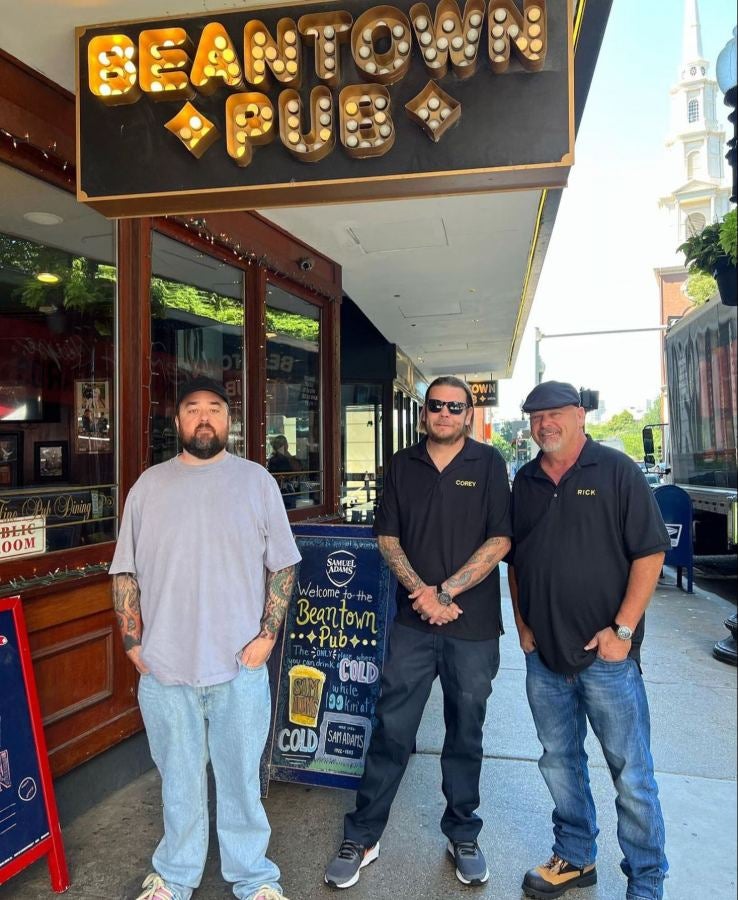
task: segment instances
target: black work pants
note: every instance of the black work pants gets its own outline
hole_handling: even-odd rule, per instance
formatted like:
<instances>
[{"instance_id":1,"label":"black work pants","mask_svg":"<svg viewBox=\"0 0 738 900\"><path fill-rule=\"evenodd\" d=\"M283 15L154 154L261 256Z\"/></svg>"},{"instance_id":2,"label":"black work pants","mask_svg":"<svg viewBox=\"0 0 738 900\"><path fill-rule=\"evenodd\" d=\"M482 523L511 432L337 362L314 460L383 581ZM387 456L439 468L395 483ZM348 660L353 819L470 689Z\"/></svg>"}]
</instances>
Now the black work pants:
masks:
<instances>
[{"instance_id":1,"label":"black work pants","mask_svg":"<svg viewBox=\"0 0 738 900\"><path fill-rule=\"evenodd\" d=\"M483 823L475 811L479 805L479 783L483 753L482 734L487 702L499 664L499 640L465 640L444 636L441 625L432 634L394 623L390 634L389 653L383 670L381 694L376 709L376 724L372 734L364 771L357 793L356 810L345 817L344 837L366 847L373 846L379 839L387 823L390 810L408 762L433 681L439 675L443 692L445 735L441 758L443 792L447 803L441 822L441 830L451 841L471 841L477 838Z\"/></svg>"}]
</instances>

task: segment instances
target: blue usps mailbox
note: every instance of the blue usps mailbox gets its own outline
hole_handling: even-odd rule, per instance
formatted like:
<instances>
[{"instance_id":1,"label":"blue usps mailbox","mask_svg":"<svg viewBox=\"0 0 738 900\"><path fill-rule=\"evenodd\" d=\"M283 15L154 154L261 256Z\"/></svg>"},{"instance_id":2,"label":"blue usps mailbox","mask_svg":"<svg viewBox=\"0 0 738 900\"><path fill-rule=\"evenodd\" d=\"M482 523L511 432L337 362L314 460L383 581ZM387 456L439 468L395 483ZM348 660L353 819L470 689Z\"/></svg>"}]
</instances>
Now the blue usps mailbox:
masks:
<instances>
[{"instance_id":1,"label":"blue usps mailbox","mask_svg":"<svg viewBox=\"0 0 738 900\"><path fill-rule=\"evenodd\" d=\"M686 491L675 485L662 485L654 489L654 495L667 528L672 548L666 553L665 564L677 567L677 586L682 588L682 568L686 566L688 583L687 592L693 593L693 559L692 526L693 519L692 502Z\"/></svg>"}]
</instances>

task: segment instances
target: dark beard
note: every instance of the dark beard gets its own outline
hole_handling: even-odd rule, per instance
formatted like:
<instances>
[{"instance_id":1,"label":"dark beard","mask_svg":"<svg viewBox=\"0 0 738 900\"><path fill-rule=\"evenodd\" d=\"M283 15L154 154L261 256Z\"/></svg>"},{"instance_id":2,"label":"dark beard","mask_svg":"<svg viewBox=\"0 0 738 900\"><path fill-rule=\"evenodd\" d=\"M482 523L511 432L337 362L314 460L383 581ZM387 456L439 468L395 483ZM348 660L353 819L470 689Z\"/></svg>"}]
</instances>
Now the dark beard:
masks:
<instances>
[{"instance_id":1,"label":"dark beard","mask_svg":"<svg viewBox=\"0 0 738 900\"><path fill-rule=\"evenodd\" d=\"M213 457L220 453L226 446L226 440L221 440L217 435L214 430L204 428L197 430L189 442L182 441L183 448L194 457L205 460Z\"/></svg>"},{"instance_id":2,"label":"dark beard","mask_svg":"<svg viewBox=\"0 0 738 900\"><path fill-rule=\"evenodd\" d=\"M427 428L427 435L429 440L440 445L452 445L459 441L465 439L465 432L451 436L453 435L433 434L429 428Z\"/></svg>"}]
</instances>

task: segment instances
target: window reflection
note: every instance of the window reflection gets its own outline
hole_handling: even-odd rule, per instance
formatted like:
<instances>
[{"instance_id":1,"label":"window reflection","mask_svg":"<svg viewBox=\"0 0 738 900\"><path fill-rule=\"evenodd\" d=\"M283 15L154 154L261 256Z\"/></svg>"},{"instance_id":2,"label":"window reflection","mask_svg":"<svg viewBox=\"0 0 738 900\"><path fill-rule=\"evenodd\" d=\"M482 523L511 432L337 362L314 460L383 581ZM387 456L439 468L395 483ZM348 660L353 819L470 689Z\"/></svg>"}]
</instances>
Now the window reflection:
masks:
<instances>
[{"instance_id":1,"label":"window reflection","mask_svg":"<svg viewBox=\"0 0 738 900\"><path fill-rule=\"evenodd\" d=\"M320 441L320 309L271 283L268 288L266 316L267 340L267 466L277 479L287 509L298 509L322 503L322 459Z\"/></svg>"},{"instance_id":2,"label":"window reflection","mask_svg":"<svg viewBox=\"0 0 738 900\"><path fill-rule=\"evenodd\" d=\"M0 167L0 187L29 204L26 209L57 209L61 215L46 214L54 224L43 228L33 217L20 216L11 204L0 211L0 522L35 519L33 546L3 546L0 560L114 540L116 535L115 384L115 347L116 275L112 224L95 213L78 214L72 227L60 227L73 201L65 195L29 177Z\"/></svg>"},{"instance_id":3,"label":"window reflection","mask_svg":"<svg viewBox=\"0 0 738 900\"><path fill-rule=\"evenodd\" d=\"M224 384L230 399L231 423L228 450L240 456L246 454L242 402L242 377L244 366L244 272L155 231L152 246L151 314L152 352L151 356L152 376L151 462L156 464L177 455L178 445L174 421L177 392L181 384L199 375L206 375Z\"/></svg>"},{"instance_id":4,"label":"window reflection","mask_svg":"<svg viewBox=\"0 0 738 900\"><path fill-rule=\"evenodd\" d=\"M375 505L381 489L382 467L382 389L380 384L354 384L342 386L342 412L343 474L341 490L341 506L344 519L353 523L369 523L373 521Z\"/></svg>"}]
</instances>

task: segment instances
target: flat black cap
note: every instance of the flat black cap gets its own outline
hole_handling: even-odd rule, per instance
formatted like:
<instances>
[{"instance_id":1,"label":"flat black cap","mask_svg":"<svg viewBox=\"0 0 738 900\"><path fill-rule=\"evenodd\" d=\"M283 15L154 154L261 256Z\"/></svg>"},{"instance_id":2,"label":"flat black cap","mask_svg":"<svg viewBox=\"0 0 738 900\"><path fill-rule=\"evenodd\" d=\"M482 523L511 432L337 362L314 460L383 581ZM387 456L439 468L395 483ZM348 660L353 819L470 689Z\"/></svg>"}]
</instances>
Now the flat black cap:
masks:
<instances>
[{"instance_id":1,"label":"flat black cap","mask_svg":"<svg viewBox=\"0 0 738 900\"><path fill-rule=\"evenodd\" d=\"M189 395L199 391L209 391L215 394L223 400L230 407L229 397L222 383L216 381L206 376L199 376L191 380L182 384L178 390L177 399L177 409Z\"/></svg>"},{"instance_id":2,"label":"flat black cap","mask_svg":"<svg viewBox=\"0 0 738 900\"><path fill-rule=\"evenodd\" d=\"M537 385L529 394L522 405L522 411L528 413L548 409L554 409L570 405L581 406L580 394L574 386L568 383L553 381L548 381Z\"/></svg>"}]
</instances>

